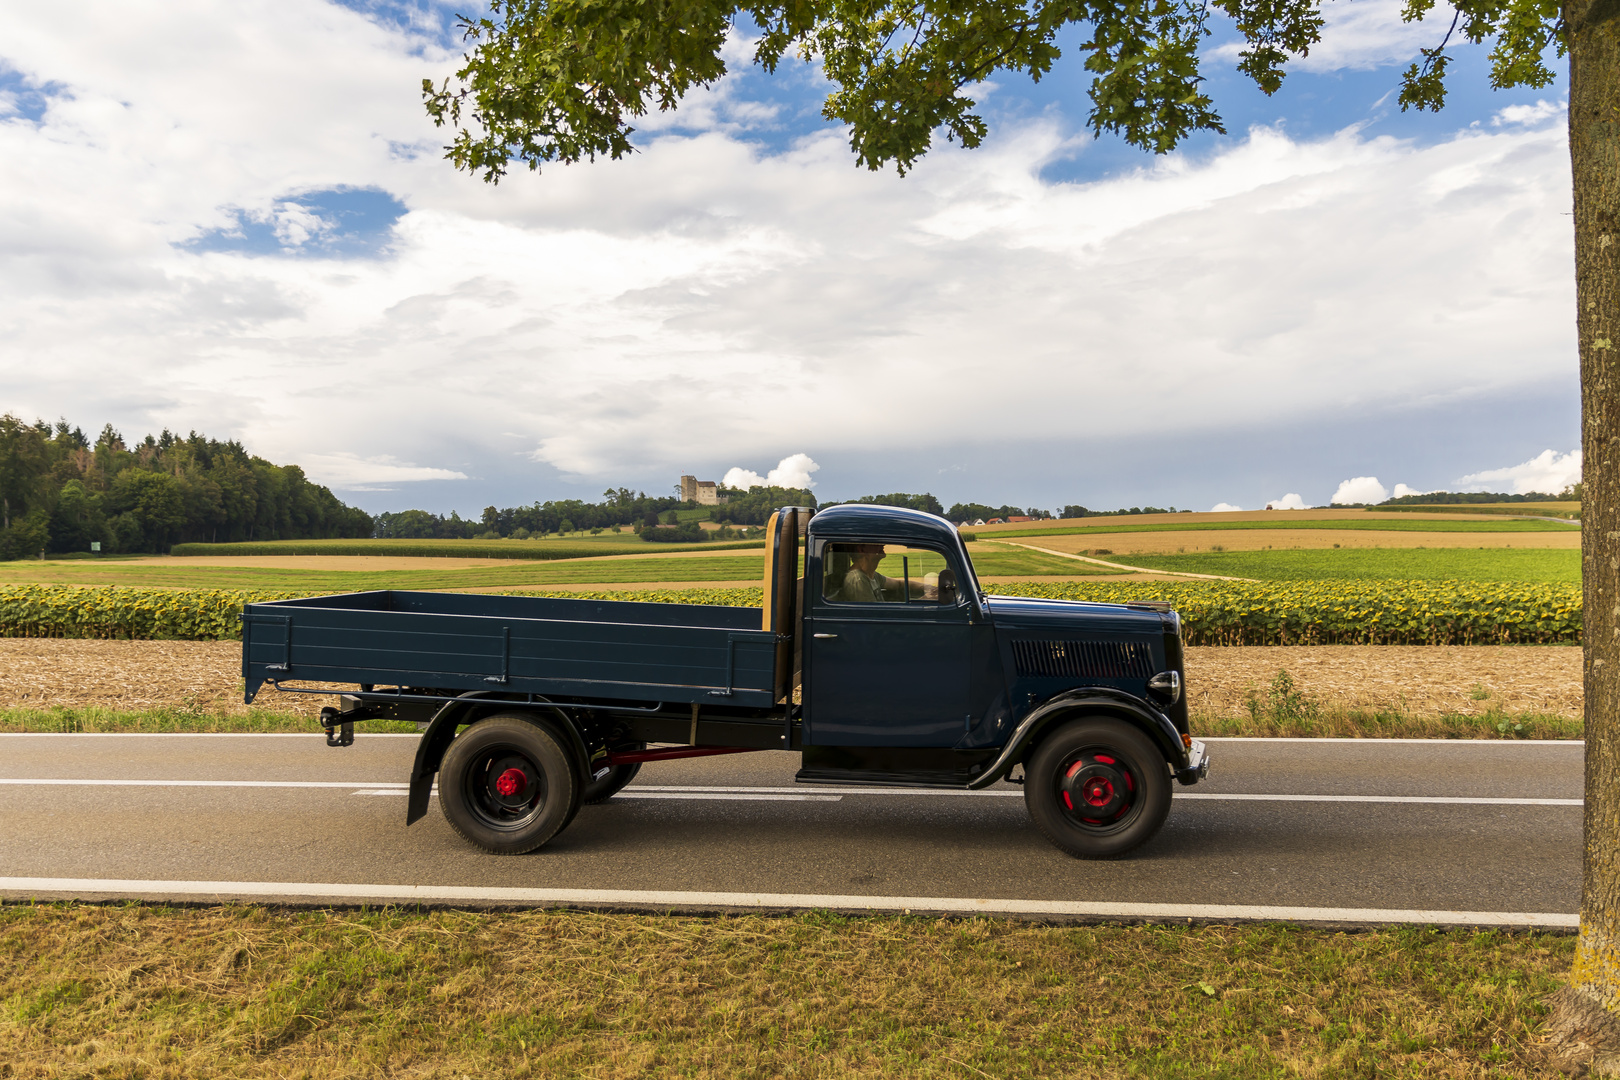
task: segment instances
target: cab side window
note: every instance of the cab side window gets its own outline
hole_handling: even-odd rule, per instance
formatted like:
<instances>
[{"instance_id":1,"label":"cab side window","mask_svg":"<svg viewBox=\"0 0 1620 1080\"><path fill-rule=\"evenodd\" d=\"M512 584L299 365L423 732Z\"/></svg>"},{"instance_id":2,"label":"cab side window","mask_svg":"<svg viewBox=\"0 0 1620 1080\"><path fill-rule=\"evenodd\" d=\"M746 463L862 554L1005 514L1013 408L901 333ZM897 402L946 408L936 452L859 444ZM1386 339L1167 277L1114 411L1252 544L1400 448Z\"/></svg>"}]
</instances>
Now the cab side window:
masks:
<instances>
[{"instance_id":1,"label":"cab side window","mask_svg":"<svg viewBox=\"0 0 1620 1080\"><path fill-rule=\"evenodd\" d=\"M954 604L957 600L955 575L942 553L931 549L901 544L874 543L829 543L823 551L823 599L835 604Z\"/></svg>"}]
</instances>

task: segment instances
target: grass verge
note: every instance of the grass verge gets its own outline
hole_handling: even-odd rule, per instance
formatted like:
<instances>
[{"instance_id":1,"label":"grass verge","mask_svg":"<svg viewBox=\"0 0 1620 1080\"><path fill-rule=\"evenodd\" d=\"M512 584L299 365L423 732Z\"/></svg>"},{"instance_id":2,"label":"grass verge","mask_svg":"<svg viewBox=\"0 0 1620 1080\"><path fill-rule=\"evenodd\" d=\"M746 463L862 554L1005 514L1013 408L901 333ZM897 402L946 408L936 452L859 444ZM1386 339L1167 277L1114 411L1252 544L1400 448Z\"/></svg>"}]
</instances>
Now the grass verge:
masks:
<instances>
[{"instance_id":1,"label":"grass verge","mask_svg":"<svg viewBox=\"0 0 1620 1080\"><path fill-rule=\"evenodd\" d=\"M1263 701L1247 717L1193 713L1190 725L1194 735L1220 737L1454 738L1459 739L1583 739L1583 720L1556 714L1498 712L1420 716L1396 710L1356 710L1307 705L1276 708ZM0 732L101 733L225 732L242 733L304 732L315 736L321 731L315 718L291 712L254 708L234 713L165 708L142 710L61 707L48 709L0 708ZM369 721L356 725L357 733L416 732L415 724L389 721Z\"/></svg>"},{"instance_id":2,"label":"grass verge","mask_svg":"<svg viewBox=\"0 0 1620 1080\"><path fill-rule=\"evenodd\" d=\"M804 916L679 917L557 911L507 913L278 911L252 906L191 909L63 904L0 906L0 1052L10 1077L368 1076L1011 1077L1521 1077L1540 1075L1535 1030L1573 952L1573 936L1405 929L1350 934L1282 926L1054 927L988 919Z\"/></svg>"},{"instance_id":3,"label":"grass verge","mask_svg":"<svg viewBox=\"0 0 1620 1080\"><path fill-rule=\"evenodd\" d=\"M45 709L9 708L0 710L0 733L261 733L300 732L317 735L322 731L316 718L288 711L254 708L232 712L212 712L200 709L158 708L143 710L119 710L96 707L76 708L57 707ZM388 721L369 721L356 727L361 732L416 732L415 723Z\"/></svg>"}]
</instances>

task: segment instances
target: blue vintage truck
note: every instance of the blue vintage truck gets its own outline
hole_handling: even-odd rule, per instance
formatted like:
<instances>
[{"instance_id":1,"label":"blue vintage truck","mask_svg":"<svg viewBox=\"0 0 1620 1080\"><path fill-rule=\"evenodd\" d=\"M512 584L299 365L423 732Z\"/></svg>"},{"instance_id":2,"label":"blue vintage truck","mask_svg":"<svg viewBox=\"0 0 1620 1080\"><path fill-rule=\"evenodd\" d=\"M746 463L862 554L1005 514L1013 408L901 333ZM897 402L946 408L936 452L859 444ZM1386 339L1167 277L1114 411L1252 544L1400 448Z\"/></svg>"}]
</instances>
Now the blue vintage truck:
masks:
<instances>
[{"instance_id":1,"label":"blue vintage truck","mask_svg":"<svg viewBox=\"0 0 1620 1080\"><path fill-rule=\"evenodd\" d=\"M948 521L926 513L875 505L839 505L820 511L781 508L768 523L763 609L557 598L379 591L251 604L243 612L243 672L248 703L267 683L285 692L330 693L307 682L356 685L321 716L329 745L349 745L355 721L387 718L425 723L410 780L407 825L426 814L436 775L442 812L461 837L494 854L517 854L537 849L568 825L582 804L610 799L648 761L769 749L801 753L800 783L978 789L1003 780L1022 782L1028 810L1045 837L1080 858L1120 855L1150 840L1168 816L1172 780L1191 785L1208 773L1206 750L1189 732L1179 618L1163 603L1118 605L992 596L981 591L962 540Z\"/></svg>"}]
</instances>

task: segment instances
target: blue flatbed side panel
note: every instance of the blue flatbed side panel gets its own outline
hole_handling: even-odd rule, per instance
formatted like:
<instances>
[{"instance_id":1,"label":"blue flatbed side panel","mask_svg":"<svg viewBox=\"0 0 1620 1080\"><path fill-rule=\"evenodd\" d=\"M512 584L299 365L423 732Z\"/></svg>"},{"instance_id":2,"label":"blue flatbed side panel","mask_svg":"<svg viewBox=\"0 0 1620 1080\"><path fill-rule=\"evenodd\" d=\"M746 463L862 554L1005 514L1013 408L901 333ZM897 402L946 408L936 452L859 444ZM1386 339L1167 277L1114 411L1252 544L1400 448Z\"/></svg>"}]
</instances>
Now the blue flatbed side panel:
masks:
<instances>
[{"instance_id":1,"label":"blue flatbed side panel","mask_svg":"<svg viewBox=\"0 0 1620 1080\"><path fill-rule=\"evenodd\" d=\"M758 609L720 609L681 605L426 593L372 593L250 605L245 612L244 674L253 690L266 678L431 687L455 690L494 689L541 694L679 702L714 700L716 691L732 690L726 700L736 704L770 706L775 636L760 630Z\"/></svg>"}]
</instances>

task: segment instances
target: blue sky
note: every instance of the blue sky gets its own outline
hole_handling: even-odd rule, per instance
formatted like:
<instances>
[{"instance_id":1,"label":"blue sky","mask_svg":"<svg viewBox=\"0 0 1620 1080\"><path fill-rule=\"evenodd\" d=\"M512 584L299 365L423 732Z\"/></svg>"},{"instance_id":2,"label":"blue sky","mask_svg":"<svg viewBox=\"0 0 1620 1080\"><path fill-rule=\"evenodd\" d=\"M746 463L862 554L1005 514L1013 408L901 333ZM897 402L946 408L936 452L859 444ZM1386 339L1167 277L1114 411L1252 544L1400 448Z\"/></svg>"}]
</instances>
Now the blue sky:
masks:
<instances>
[{"instance_id":1,"label":"blue sky","mask_svg":"<svg viewBox=\"0 0 1620 1080\"><path fill-rule=\"evenodd\" d=\"M452 170L418 101L421 78L450 74L460 54L450 5L192 0L176 5L91 3L75 22L22 12L0 47L0 410L140 434L166 427L241 439L263 456L294 463L367 510L460 510L597 494L610 485L666 491L680 473L804 476L825 499L896 490L1033 506L1259 506L1290 493L1318 505L1360 477L1416 489L1551 486L1576 475L1579 426L1563 82L1538 91L1489 92L1481 48L1458 49L1449 107L1438 115L1399 112L1399 71L1444 25L1402 26L1388 0L1337 0L1325 40L1269 100L1231 70L1230 32L1217 24L1205 70L1229 134L1200 136L1163 159L1085 132L1085 75L1071 58L1040 84L1009 76L977 90L993 136L976 152L941 144L909 178L858 169L841 132L818 116L824 83L798 62L771 77L747 67L747 42L733 44L734 77L641 124L633 160L515 173L496 187Z\"/></svg>"}]
</instances>

